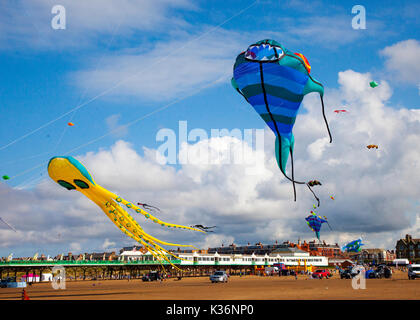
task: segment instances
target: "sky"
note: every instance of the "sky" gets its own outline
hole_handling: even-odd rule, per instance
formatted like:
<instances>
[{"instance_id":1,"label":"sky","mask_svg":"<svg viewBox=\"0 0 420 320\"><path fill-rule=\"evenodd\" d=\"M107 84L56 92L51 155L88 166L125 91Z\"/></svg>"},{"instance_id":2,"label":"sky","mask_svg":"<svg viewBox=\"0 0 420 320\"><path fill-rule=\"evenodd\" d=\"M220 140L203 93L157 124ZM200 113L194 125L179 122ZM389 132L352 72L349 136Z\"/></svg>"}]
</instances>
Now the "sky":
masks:
<instances>
[{"instance_id":1,"label":"sky","mask_svg":"<svg viewBox=\"0 0 420 320\"><path fill-rule=\"evenodd\" d=\"M130 201L150 203L162 209L159 219L173 223L215 225L214 233L205 234L182 230L164 230L134 215L146 232L162 240L202 247L261 242L312 240L316 238L304 220L312 208L314 200L308 189L297 185L297 202L293 201L293 187L279 171L274 154L274 135L253 109L231 86L232 69L237 55L259 39L274 39L293 52L304 53L311 65L311 75L324 85L326 113L333 138L330 145L322 116L319 98L313 93L305 97L295 124L295 177L299 180L320 180L323 184L314 189L322 200L318 214L327 216L333 230L323 228L320 239L341 245L361 236L368 247L394 249L396 241L408 234L420 237L419 190L420 186L420 112L420 69L419 4L408 1L339 1L197 1L183 0L59 1L65 12L65 19L58 22L63 29L53 28L58 11L54 11L55 0L1 2L0 24L0 174L11 178L0 182L0 217L15 228L17 232L0 222L0 256L31 256L37 252L53 256L57 254L116 250L136 243L119 231L96 205L79 193L66 191L48 177L47 165L51 156L73 156L84 164L98 184ZM366 14L366 28L354 28L354 5L363 5ZM239 131L239 136L211 136L213 130ZM175 139L175 148L162 153L169 135ZM240 149L246 156L239 162L229 155ZM262 138L261 143L245 138L250 130ZM204 161L209 153L223 155L214 161ZM164 161L171 151L176 161ZM349 112L337 114L332 110L344 108ZM380 148L368 150L367 144L377 144ZM375 88L368 86L373 79L380 85ZM186 138L179 131L186 126Z\"/></svg>"}]
</instances>

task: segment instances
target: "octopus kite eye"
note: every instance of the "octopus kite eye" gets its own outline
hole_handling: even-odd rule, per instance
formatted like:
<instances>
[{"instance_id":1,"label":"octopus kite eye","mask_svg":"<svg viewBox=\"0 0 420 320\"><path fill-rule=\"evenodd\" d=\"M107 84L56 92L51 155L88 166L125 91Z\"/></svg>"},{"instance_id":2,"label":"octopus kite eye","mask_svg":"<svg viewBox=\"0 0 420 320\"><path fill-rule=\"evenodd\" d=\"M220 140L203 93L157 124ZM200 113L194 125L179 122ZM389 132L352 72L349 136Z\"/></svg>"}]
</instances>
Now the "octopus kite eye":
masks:
<instances>
[{"instance_id":1,"label":"octopus kite eye","mask_svg":"<svg viewBox=\"0 0 420 320\"><path fill-rule=\"evenodd\" d=\"M80 188L83 189L88 189L89 187L89 185L85 182L81 180L76 179L72 181Z\"/></svg>"},{"instance_id":2,"label":"octopus kite eye","mask_svg":"<svg viewBox=\"0 0 420 320\"><path fill-rule=\"evenodd\" d=\"M57 183L60 184L60 185L68 190L73 190L77 188L75 187L71 184L63 180L58 180Z\"/></svg>"}]
</instances>

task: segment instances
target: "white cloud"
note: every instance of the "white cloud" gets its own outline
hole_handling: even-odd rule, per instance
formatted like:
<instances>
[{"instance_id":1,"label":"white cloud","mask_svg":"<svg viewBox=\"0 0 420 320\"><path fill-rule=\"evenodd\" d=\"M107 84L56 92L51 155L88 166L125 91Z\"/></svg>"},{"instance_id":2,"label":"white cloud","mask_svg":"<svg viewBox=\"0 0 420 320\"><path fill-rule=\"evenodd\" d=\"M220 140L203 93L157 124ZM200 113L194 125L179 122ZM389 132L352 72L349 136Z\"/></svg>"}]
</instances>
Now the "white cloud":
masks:
<instances>
[{"instance_id":1,"label":"white cloud","mask_svg":"<svg viewBox=\"0 0 420 320\"><path fill-rule=\"evenodd\" d=\"M82 249L82 247L80 243L76 242L72 242L70 245L70 250L72 250L74 252L80 252Z\"/></svg>"},{"instance_id":2,"label":"white cloud","mask_svg":"<svg viewBox=\"0 0 420 320\"><path fill-rule=\"evenodd\" d=\"M321 138L319 139L318 139L314 142L308 146L308 152L310 156L313 160L318 160L321 158L324 151L330 144L329 142L329 138Z\"/></svg>"},{"instance_id":3,"label":"white cloud","mask_svg":"<svg viewBox=\"0 0 420 320\"><path fill-rule=\"evenodd\" d=\"M327 13L323 15L314 15L313 12L320 11L324 11L324 4L316 3L311 2L309 6L305 4L308 14L300 18L281 16L276 18L281 28L277 28L276 31L267 30L268 34L273 34L273 39L282 39L281 42L292 44L296 47L301 47L303 43L308 42L324 48L334 49L343 46L372 37L384 37L393 32L386 29L382 21L371 18L367 19L367 28L363 30L356 30L352 28L352 18L355 16L350 14L351 6L347 14L336 13L342 10L335 8L331 13Z\"/></svg>"},{"instance_id":4,"label":"white cloud","mask_svg":"<svg viewBox=\"0 0 420 320\"><path fill-rule=\"evenodd\" d=\"M420 42L415 39L409 39L407 40L398 42L381 50L380 54L385 57L385 65L387 69L396 79L407 83L411 83L416 85L420 85L420 66L418 62L420 55Z\"/></svg>"},{"instance_id":5,"label":"white cloud","mask_svg":"<svg viewBox=\"0 0 420 320\"><path fill-rule=\"evenodd\" d=\"M58 2L54 0L35 0L30 2L19 1L8 4L4 3L0 15L0 47L4 48L27 47L42 49L60 50L62 48L80 48L94 43L101 45L104 41L107 45L111 42L120 42L132 37L141 37L141 32L165 32L169 29L173 30L186 26L187 22L176 14L176 10L197 10L197 6L188 0L133 0L103 1L99 0L81 1L63 0L59 2L66 10L66 30L54 30L51 26L51 21L55 15L50 12ZM125 39L120 39L123 34Z\"/></svg>"},{"instance_id":6,"label":"white cloud","mask_svg":"<svg viewBox=\"0 0 420 320\"><path fill-rule=\"evenodd\" d=\"M380 86L372 88L368 85L372 75L346 70L338 74L339 89L326 89L325 104L334 143L325 145L327 134L323 121L319 99L316 95L309 95L303 102L308 112L299 114L295 127L295 176L297 180L320 180L323 185L313 188L321 199L319 214L327 216L334 231L323 228L321 238L340 245L361 235L368 246L393 248L397 239L412 231L414 237L420 228L418 194L420 187L420 150L414 146L420 145L420 118L417 110L397 109L388 106L392 91L386 81L379 79ZM158 215L162 220L187 225L200 224L217 227L214 234L205 235L183 230L167 230L143 220L133 213L147 232L163 240L205 247L233 241L239 244L303 239L312 240L314 236L305 223L304 217L308 215L314 200L306 186L297 186L297 202L293 202L292 186L281 174L274 159L274 135L267 129L265 139L264 164L267 171L258 175L245 174L249 164L224 163L223 159L217 164L187 163L177 168L160 164L153 149L144 149L144 155L138 154L131 145L121 140L114 144L111 148L76 156L90 171L97 183L133 202L142 201L159 207L163 211ZM18 230L18 235L4 225L0 234L1 251L6 255L15 247L46 248L53 244L58 248L65 248L72 242L80 243L84 251L91 251L85 247L101 248L106 238L118 248L134 242L114 227L97 206L77 192L69 192L48 179L32 190L12 190L1 183L0 195L4 211L2 217ZM243 142L230 136L183 146L192 156L208 150L224 150L227 145L240 146ZM349 113L336 115L332 110L344 105ZM367 150L367 144L377 144L379 149ZM249 158L255 159L260 151L252 151ZM57 232L63 235L57 240ZM290 161L286 171L290 172ZM336 200L329 199L332 194Z\"/></svg>"},{"instance_id":7,"label":"white cloud","mask_svg":"<svg viewBox=\"0 0 420 320\"><path fill-rule=\"evenodd\" d=\"M107 238L106 238L102 246L103 249L106 250L116 245L116 242L111 241Z\"/></svg>"},{"instance_id":8,"label":"white cloud","mask_svg":"<svg viewBox=\"0 0 420 320\"><path fill-rule=\"evenodd\" d=\"M128 133L128 127L123 125L119 124L121 116L120 114L113 114L105 119L105 122L108 128L108 131L112 132L112 136L120 138L126 136Z\"/></svg>"},{"instance_id":9,"label":"white cloud","mask_svg":"<svg viewBox=\"0 0 420 320\"><path fill-rule=\"evenodd\" d=\"M158 101L172 98L176 98L189 93L195 89L213 83L217 85L221 80L225 81L231 76L232 60L238 53L238 48L241 48L238 33L219 30L200 38L196 35L183 35L182 39L160 42L156 44L144 45L104 57L100 66L96 69L86 69L73 74L74 83L87 88L96 93L110 90L106 95L130 96Z\"/></svg>"},{"instance_id":10,"label":"white cloud","mask_svg":"<svg viewBox=\"0 0 420 320\"><path fill-rule=\"evenodd\" d=\"M220 246L223 244L224 246L228 246L233 243L234 243L234 237L221 234L212 234L208 236L206 236L205 241L203 247L205 249L212 247Z\"/></svg>"}]
</instances>

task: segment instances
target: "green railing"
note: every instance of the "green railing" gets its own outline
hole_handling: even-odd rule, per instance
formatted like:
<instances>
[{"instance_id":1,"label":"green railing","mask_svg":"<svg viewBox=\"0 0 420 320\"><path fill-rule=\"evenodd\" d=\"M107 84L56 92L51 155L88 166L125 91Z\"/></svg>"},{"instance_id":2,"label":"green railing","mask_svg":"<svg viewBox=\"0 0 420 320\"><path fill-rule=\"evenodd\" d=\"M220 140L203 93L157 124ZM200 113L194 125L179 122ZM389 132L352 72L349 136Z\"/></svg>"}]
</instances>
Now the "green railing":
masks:
<instances>
[{"instance_id":1,"label":"green railing","mask_svg":"<svg viewBox=\"0 0 420 320\"><path fill-rule=\"evenodd\" d=\"M57 265L80 266L94 266L101 265L114 266L118 265L120 266L131 265L148 265L165 264L169 264L169 262L165 261L148 260L134 261L106 261L102 260L96 261L67 261L63 260L53 261L24 261L19 260L15 261L0 261L0 267L13 266L27 266L29 265L33 266L40 265L38 266L47 265ZM181 260L169 260L173 264L180 264Z\"/></svg>"}]
</instances>

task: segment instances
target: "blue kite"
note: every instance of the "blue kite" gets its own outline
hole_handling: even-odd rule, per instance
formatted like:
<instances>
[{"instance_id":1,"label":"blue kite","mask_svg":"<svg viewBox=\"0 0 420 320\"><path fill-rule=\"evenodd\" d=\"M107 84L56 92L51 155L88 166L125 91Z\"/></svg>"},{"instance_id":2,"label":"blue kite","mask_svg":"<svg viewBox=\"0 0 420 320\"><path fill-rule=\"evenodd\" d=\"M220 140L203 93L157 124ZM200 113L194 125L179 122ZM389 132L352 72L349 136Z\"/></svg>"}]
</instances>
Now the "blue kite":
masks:
<instances>
[{"instance_id":1,"label":"blue kite","mask_svg":"<svg viewBox=\"0 0 420 320\"><path fill-rule=\"evenodd\" d=\"M311 67L305 56L299 53L293 53L276 41L267 39L256 42L249 46L246 51L239 54L236 59L233 70L232 86L253 106L256 111L276 135L276 157L280 170L289 181L293 182L294 198L296 202L296 193L295 184L306 184L317 200L319 205L319 199L312 190L309 184L305 182L296 181L294 177L293 159L294 139L292 131L300 105L305 95L312 92L316 92L320 94L323 115L327 128L331 143L332 139L324 111L323 95L324 91L323 85L310 76ZM287 161L290 154L291 161L291 179L285 172Z\"/></svg>"},{"instance_id":2,"label":"blue kite","mask_svg":"<svg viewBox=\"0 0 420 320\"><path fill-rule=\"evenodd\" d=\"M342 251L349 252L360 252L361 250L361 246L363 246L362 239L360 238L356 240L354 240L348 243L342 247Z\"/></svg>"},{"instance_id":3,"label":"blue kite","mask_svg":"<svg viewBox=\"0 0 420 320\"><path fill-rule=\"evenodd\" d=\"M323 223L327 223L331 230L332 230L325 216L323 218L319 216L317 216L315 212L311 211L311 215L310 215L307 217L305 219L308 225L313 232L315 232L316 236L320 242L320 231Z\"/></svg>"}]
</instances>

